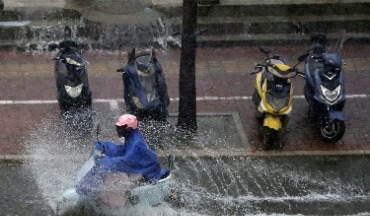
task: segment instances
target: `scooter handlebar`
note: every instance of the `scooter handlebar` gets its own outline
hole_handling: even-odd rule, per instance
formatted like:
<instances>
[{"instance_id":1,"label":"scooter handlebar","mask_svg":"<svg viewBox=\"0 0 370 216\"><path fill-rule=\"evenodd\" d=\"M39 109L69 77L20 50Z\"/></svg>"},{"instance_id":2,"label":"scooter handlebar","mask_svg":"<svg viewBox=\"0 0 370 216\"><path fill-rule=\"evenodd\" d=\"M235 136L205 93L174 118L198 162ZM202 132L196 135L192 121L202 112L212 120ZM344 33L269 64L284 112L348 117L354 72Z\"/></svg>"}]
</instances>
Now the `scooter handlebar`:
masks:
<instances>
[{"instance_id":1,"label":"scooter handlebar","mask_svg":"<svg viewBox=\"0 0 370 216\"><path fill-rule=\"evenodd\" d=\"M265 66L266 68L266 66L259 63L256 63L255 66L255 70L249 74L252 75L259 73Z\"/></svg>"},{"instance_id":2,"label":"scooter handlebar","mask_svg":"<svg viewBox=\"0 0 370 216\"><path fill-rule=\"evenodd\" d=\"M122 68L118 68L120 69L116 69L116 72L119 72L124 73L124 69Z\"/></svg>"},{"instance_id":3,"label":"scooter handlebar","mask_svg":"<svg viewBox=\"0 0 370 216\"><path fill-rule=\"evenodd\" d=\"M297 76L300 76L304 78L307 77L304 75L306 74L297 70L296 73Z\"/></svg>"}]
</instances>

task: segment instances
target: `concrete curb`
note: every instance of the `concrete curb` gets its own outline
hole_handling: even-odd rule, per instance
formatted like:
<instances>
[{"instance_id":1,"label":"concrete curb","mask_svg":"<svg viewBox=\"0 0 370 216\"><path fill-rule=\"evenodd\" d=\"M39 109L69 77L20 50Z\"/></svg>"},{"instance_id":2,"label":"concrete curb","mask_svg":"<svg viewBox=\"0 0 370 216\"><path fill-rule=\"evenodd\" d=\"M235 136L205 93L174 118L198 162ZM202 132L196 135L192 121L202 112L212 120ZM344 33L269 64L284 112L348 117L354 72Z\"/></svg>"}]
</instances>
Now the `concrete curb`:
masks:
<instances>
[{"instance_id":1,"label":"concrete curb","mask_svg":"<svg viewBox=\"0 0 370 216\"><path fill-rule=\"evenodd\" d=\"M226 149L216 150L201 150L195 149L191 150L181 150L158 151L158 156L161 158L165 158L171 155L181 158L196 158L200 157L204 158L225 157L280 157L303 156L331 156L352 155L361 156L370 155L370 150L360 150L338 151L293 151L285 152L263 151L249 152L244 149L224 150ZM23 155L0 155L0 163L7 162L20 162L32 160L36 160L30 155ZM70 160L71 158L64 155L48 155L41 158L36 159L45 161L52 160ZM87 155L79 155L74 156L83 158Z\"/></svg>"},{"instance_id":2,"label":"concrete curb","mask_svg":"<svg viewBox=\"0 0 370 216\"><path fill-rule=\"evenodd\" d=\"M247 0L249 1L241 0L220 0L220 3L217 5L263 5L261 4L269 5L276 4L280 5L295 4L327 4L342 3L346 4L351 3L363 3L370 2L367 0L326 0L318 1L296 0L295 1L289 0ZM44 6L53 7L58 7L62 8L66 6L67 2L64 0L54 0L50 1L42 0L35 0L31 1L27 0L3 0L6 9L10 8L29 7L46 7ZM184 0L150 0L154 6L182 6Z\"/></svg>"},{"instance_id":3,"label":"concrete curb","mask_svg":"<svg viewBox=\"0 0 370 216\"><path fill-rule=\"evenodd\" d=\"M370 1L366 0L325 0L317 1L297 0L293 0L295 1L289 0L220 0L220 3L216 5L264 5L262 4L269 5L280 5L297 4L295 5L304 4L326 4L345 3L366 3ZM178 6L182 6L183 2L183 0L152 0L153 5L158 6L172 6L170 7Z\"/></svg>"}]
</instances>

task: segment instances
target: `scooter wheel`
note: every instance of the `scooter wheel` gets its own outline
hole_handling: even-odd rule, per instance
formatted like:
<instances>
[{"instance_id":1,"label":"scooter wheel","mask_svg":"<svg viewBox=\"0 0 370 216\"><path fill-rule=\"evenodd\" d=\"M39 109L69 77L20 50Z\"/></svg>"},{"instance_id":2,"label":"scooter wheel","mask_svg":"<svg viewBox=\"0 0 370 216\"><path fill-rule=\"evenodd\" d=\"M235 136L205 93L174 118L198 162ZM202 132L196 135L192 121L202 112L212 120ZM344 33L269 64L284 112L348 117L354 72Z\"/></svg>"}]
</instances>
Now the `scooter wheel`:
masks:
<instances>
[{"instance_id":1,"label":"scooter wheel","mask_svg":"<svg viewBox=\"0 0 370 216\"><path fill-rule=\"evenodd\" d=\"M98 210L97 208L92 202L88 201L82 201L77 203L62 201L61 202L57 204L55 211L56 215L58 216L77 215L100 215Z\"/></svg>"},{"instance_id":2,"label":"scooter wheel","mask_svg":"<svg viewBox=\"0 0 370 216\"><path fill-rule=\"evenodd\" d=\"M182 195L178 192L172 191L171 195L169 197L165 198L165 201L171 205L172 207L176 208L180 208L185 207L185 200Z\"/></svg>"},{"instance_id":3,"label":"scooter wheel","mask_svg":"<svg viewBox=\"0 0 370 216\"><path fill-rule=\"evenodd\" d=\"M321 140L325 142L329 142L334 143L341 139L343 136L345 132L345 125L344 121L336 119L331 122L332 123L328 122L327 118L322 118L319 122L319 132Z\"/></svg>"},{"instance_id":4,"label":"scooter wheel","mask_svg":"<svg viewBox=\"0 0 370 216\"><path fill-rule=\"evenodd\" d=\"M274 129L266 127L264 127L263 142L263 150L268 150L272 149L275 143L275 141L277 137L277 131L274 130Z\"/></svg>"}]
</instances>

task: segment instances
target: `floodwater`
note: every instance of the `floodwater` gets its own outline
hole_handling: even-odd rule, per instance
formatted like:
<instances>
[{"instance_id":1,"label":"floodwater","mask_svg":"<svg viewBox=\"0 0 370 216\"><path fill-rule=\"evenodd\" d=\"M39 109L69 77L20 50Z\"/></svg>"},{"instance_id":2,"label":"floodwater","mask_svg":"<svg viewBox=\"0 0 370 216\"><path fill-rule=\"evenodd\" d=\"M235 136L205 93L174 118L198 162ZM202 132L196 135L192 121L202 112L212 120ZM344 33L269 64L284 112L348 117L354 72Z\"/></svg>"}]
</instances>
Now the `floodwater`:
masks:
<instances>
[{"instance_id":1,"label":"floodwater","mask_svg":"<svg viewBox=\"0 0 370 216\"><path fill-rule=\"evenodd\" d=\"M173 187L185 199L185 207L179 209L163 206L147 209L132 209L122 215L266 215L370 215L370 172L370 156L320 156L258 157L223 157L219 156L200 158L193 154L178 158L175 165ZM94 136L83 139L73 139L50 120L46 119L46 123L40 127L29 138L27 153L32 157L24 163L0 163L0 215L55 215L54 210L64 190L74 185L77 170L88 156ZM153 22L143 26L130 25L118 26L113 23L102 23L85 19L95 17L99 14L78 14L71 10L55 10L49 13L71 14L69 18L60 20L56 15L54 22L41 20L30 21L32 13L23 16L24 20L1 22L1 27L21 27L17 35L7 35L7 39L21 47L37 44L46 50L47 45L63 40L66 26L71 30L70 38L97 48L108 49L124 46L139 45L156 41L165 47L166 43L162 41L168 38L175 30L171 29L169 24L163 25L156 15L151 16ZM229 142L216 137L217 130L204 139L211 140L215 146L230 146ZM55 154L71 156L66 160L48 159L44 157ZM123 11L114 11L118 14L123 14L120 22L131 21ZM141 19L144 13L154 12L146 9L142 13L131 15ZM87 5L80 5L81 1L69 1L86 9ZM103 134L113 128L106 126L103 130ZM103 2L99 10L108 10ZM194 145L205 150L205 146ZM204 143L203 139L194 144ZM81 152L85 157L76 154ZM133 7L132 11L140 10ZM90 3L95 1L85 1Z\"/></svg>"},{"instance_id":2,"label":"floodwater","mask_svg":"<svg viewBox=\"0 0 370 216\"><path fill-rule=\"evenodd\" d=\"M257 157L199 158L193 157L177 158L174 174L175 178L173 186L185 198L185 207L180 209L174 209L167 207L156 207L146 213L139 209L136 210L137 215L365 215L370 214L370 173L366 171L370 169L370 156L300 156L276 157ZM43 196L45 188L53 187L57 188L61 185L46 185L57 182L52 180L48 183L37 180L27 165L14 163L10 164L2 163L0 167L0 189L3 198L0 202L1 215L54 215L52 203L56 201ZM56 171L53 175L56 179L60 177ZM52 194L56 198L61 194ZM136 215L132 208L130 213Z\"/></svg>"},{"instance_id":3,"label":"floodwater","mask_svg":"<svg viewBox=\"0 0 370 216\"><path fill-rule=\"evenodd\" d=\"M223 159L219 158L213 159L186 160L179 169L182 170L181 182L189 193L190 202L193 210L210 215L271 215L276 214L289 215L293 214L314 215L342 215L369 214L370 207L369 184L370 173L365 171L369 169L369 156L293 156L291 157L238 157Z\"/></svg>"},{"instance_id":4,"label":"floodwater","mask_svg":"<svg viewBox=\"0 0 370 216\"><path fill-rule=\"evenodd\" d=\"M164 128L159 139L182 153L176 159L173 173L174 179L170 185L185 199L185 207L178 209L165 205L143 209L135 208L125 209L118 215L174 215L178 216L197 215L310 215L370 215L370 156L365 155L317 156L238 156L230 157L218 155L199 157L196 152L200 149L211 152L215 149L222 151L241 149L241 140L237 138L235 125L232 121L232 116L224 115L218 116L199 116L199 133L188 139L179 139L175 136L171 137L171 128ZM97 138L93 131L81 137L72 133L79 129L67 130L68 125L55 116L49 116L36 125L25 141L26 152L30 159L23 163L0 163L0 191L3 198L0 202L1 215L55 215L55 209L64 191L76 184L76 173L88 157ZM101 124L100 140L114 140L115 135L114 128L115 117L114 113L103 111L103 108L95 107L94 125ZM154 136L151 132L159 127L151 125L145 130L146 125L141 125L144 136ZM149 144L154 148L167 150L168 146L155 145L158 139L152 139ZM166 165L165 158L161 158L162 165ZM213 126L211 130L209 124Z\"/></svg>"}]
</instances>

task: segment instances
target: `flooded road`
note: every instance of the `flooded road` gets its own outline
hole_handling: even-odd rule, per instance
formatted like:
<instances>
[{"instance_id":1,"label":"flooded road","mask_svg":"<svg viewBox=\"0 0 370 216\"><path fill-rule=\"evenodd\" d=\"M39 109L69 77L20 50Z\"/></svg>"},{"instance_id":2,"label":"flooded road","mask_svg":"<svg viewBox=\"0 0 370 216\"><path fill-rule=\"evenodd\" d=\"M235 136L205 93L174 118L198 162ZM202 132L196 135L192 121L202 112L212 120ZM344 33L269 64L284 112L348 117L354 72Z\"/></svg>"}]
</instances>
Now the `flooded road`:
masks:
<instances>
[{"instance_id":1,"label":"flooded road","mask_svg":"<svg viewBox=\"0 0 370 216\"><path fill-rule=\"evenodd\" d=\"M294 156L292 157L238 157L225 159L207 160L202 159L196 160L187 160L180 168L182 172L181 183L189 187L188 191L190 195L193 208L198 212L203 212L208 215L273 215L277 214L286 215L302 214L307 215L345 215L368 214L370 210L370 189L369 184L370 176L369 171L369 156Z\"/></svg>"},{"instance_id":2,"label":"flooded road","mask_svg":"<svg viewBox=\"0 0 370 216\"><path fill-rule=\"evenodd\" d=\"M14 215L51 215L54 213L46 201L43 197L36 183L30 170L25 169L21 164L12 164L0 163L0 193L2 198L0 202L1 215L7 216Z\"/></svg>"},{"instance_id":3,"label":"flooded road","mask_svg":"<svg viewBox=\"0 0 370 216\"><path fill-rule=\"evenodd\" d=\"M177 158L175 173L175 188L182 193L186 203L185 209L174 209L159 207L149 211L147 215L199 215L333 215L365 215L370 213L370 172L370 156L293 156L291 157L239 157L217 158ZM0 204L3 215L54 215L51 205L56 201L44 196L40 187L51 187L34 180L41 176L34 176L28 168L30 164L0 164L0 186L4 198ZM142 211L137 209L137 215L143 215ZM62 185L55 185L56 189ZM58 198L58 193L53 195Z\"/></svg>"}]
</instances>

